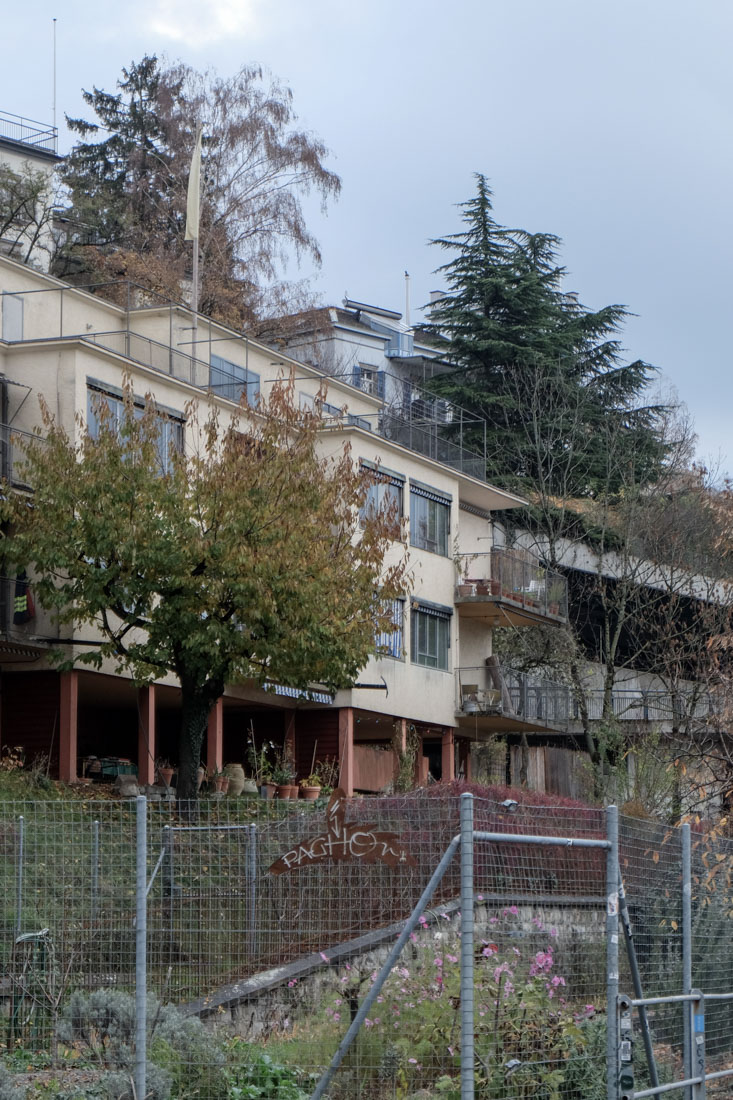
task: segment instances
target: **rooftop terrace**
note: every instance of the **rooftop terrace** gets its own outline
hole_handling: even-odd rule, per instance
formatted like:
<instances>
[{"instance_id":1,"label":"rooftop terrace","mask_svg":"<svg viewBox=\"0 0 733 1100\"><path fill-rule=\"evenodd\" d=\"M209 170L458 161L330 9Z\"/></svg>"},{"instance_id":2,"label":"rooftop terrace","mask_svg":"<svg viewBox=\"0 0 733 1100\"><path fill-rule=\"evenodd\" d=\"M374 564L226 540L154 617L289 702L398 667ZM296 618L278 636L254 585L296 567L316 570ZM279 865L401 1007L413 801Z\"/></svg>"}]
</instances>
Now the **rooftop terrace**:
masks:
<instances>
[{"instance_id":1,"label":"rooftop terrace","mask_svg":"<svg viewBox=\"0 0 733 1100\"><path fill-rule=\"evenodd\" d=\"M4 139L35 150L56 154L58 149L58 132L56 127L7 112L0 111L0 139Z\"/></svg>"}]
</instances>

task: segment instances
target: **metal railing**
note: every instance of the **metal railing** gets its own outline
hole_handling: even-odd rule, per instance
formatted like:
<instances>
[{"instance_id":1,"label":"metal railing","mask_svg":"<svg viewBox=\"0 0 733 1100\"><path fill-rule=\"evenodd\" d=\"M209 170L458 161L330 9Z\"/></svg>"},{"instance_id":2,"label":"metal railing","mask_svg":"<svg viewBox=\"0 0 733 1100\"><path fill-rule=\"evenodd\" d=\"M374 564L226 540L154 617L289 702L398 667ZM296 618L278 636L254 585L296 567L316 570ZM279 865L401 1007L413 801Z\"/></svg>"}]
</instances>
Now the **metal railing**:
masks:
<instances>
[{"instance_id":1,"label":"metal railing","mask_svg":"<svg viewBox=\"0 0 733 1100\"><path fill-rule=\"evenodd\" d=\"M564 575L543 566L539 558L527 550L512 550L496 547L487 552L458 554L460 578L457 595L500 599L525 608L535 613L566 620L568 615L567 580Z\"/></svg>"},{"instance_id":2,"label":"metal railing","mask_svg":"<svg viewBox=\"0 0 733 1100\"><path fill-rule=\"evenodd\" d=\"M552 726L565 725L581 721L584 707L590 721L598 721L608 716L605 710L605 693L601 690L592 690L584 693L581 701L571 686L534 673L486 665L462 666L455 670L457 713L465 714L514 716L521 720L546 722ZM610 698L612 716L621 721L639 721L671 724L694 720L703 721L722 712L722 699L712 693L692 687L685 691L672 692L662 689L614 689Z\"/></svg>"},{"instance_id":3,"label":"metal railing","mask_svg":"<svg viewBox=\"0 0 733 1100\"><path fill-rule=\"evenodd\" d=\"M53 153L57 153L58 128L7 112L0 111L0 137L48 151Z\"/></svg>"}]
</instances>

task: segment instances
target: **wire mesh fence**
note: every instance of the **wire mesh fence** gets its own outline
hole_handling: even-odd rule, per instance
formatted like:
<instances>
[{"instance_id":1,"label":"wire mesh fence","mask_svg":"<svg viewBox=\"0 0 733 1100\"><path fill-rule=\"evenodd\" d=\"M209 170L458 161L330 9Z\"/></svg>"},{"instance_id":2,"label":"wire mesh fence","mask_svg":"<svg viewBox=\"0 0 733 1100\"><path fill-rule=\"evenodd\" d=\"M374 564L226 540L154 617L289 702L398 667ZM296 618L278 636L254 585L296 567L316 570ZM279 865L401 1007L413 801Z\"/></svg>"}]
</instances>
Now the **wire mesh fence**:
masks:
<instances>
[{"instance_id":1,"label":"wire mesh fence","mask_svg":"<svg viewBox=\"0 0 733 1100\"><path fill-rule=\"evenodd\" d=\"M274 805L235 799L203 800L184 817L169 802L147 804L146 875L147 1097L176 1097L310 1096L449 844L460 830L459 798L419 795L349 801L340 820L328 816L324 802ZM135 1097L136 904L136 809L134 801L44 802L1 806L0 997L0 1099ZM604 840L604 810L512 805L474 799L475 835L503 833L502 843L474 843L474 1095L493 1100L606 1100L607 890L605 849L512 842L513 835ZM461 1095L461 888L459 859L452 860L325 1095L376 1099ZM622 816L619 858L644 994L680 992L683 984L681 830ZM692 856L693 972L695 985L709 993L726 991L733 959L732 843L713 832L695 831ZM648 1011L660 1079L679 1078L684 1030L680 1005L662 1005ZM711 1064L722 1067L733 1050L733 1021L728 1001L707 1007L707 1045ZM622 949L620 985L631 990L632 977ZM644 1058L637 1053L637 1090L645 1082Z\"/></svg>"}]
</instances>

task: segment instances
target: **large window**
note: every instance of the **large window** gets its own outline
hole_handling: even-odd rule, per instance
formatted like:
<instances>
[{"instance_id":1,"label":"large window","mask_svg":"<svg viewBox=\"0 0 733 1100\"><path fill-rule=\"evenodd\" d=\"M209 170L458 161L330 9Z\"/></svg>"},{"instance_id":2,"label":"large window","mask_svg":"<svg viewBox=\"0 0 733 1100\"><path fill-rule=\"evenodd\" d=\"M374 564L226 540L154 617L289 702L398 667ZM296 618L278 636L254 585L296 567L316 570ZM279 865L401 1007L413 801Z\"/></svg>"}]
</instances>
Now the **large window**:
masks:
<instances>
[{"instance_id":1,"label":"large window","mask_svg":"<svg viewBox=\"0 0 733 1100\"><path fill-rule=\"evenodd\" d=\"M447 671L449 667L451 617L450 609L420 601L414 601L411 610L411 660L415 663L427 667Z\"/></svg>"},{"instance_id":2,"label":"large window","mask_svg":"<svg viewBox=\"0 0 733 1100\"><path fill-rule=\"evenodd\" d=\"M239 403L241 396L245 393L247 405L253 406L258 403L260 391L260 376L256 373L216 355L212 354L210 358L210 388L214 393Z\"/></svg>"},{"instance_id":3,"label":"large window","mask_svg":"<svg viewBox=\"0 0 733 1100\"><path fill-rule=\"evenodd\" d=\"M90 434L94 439L98 436L102 421L102 408L107 407L110 427L118 431L124 415L124 402L121 394L113 393L91 384L87 388L87 421ZM157 437L157 451L162 473L169 473L171 460L171 447L179 453L183 451L184 430L183 421L175 416L160 413L156 415ZM135 399L134 407L135 417L141 418L144 411L144 401Z\"/></svg>"},{"instance_id":4,"label":"large window","mask_svg":"<svg viewBox=\"0 0 733 1100\"><path fill-rule=\"evenodd\" d=\"M450 556L450 522L451 498L419 483L411 482L410 489L410 542L412 546L445 556Z\"/></svg>"},{"instance_id":5,"label":"large window","mask_svg":"<svg viewBox=\"0 0 733 1100\"><path fill-rule=\"evenodd\" d=\"M388 614L394 629L390 631L378 632L376 636L377 653L381 656L388 656L398 659L404 658L404 599L399 599L381 601L380 610Z\"/></svg>"},{"instance_id":6,"label":"large window","mask_svg":"<svg viewBox=\"0 0 733 1100\"><path fill-rule=\"evenodd\" d=\"M366 498L361 511L361 521L363 525L367 517L373 517L381 513L388 514L393 518L395 526L395 538L399 532L399 527L403 514L404 477L396 472L377 467L371 463L362 460L362 469L370 480Z\"/></svg>"}]
</instances>

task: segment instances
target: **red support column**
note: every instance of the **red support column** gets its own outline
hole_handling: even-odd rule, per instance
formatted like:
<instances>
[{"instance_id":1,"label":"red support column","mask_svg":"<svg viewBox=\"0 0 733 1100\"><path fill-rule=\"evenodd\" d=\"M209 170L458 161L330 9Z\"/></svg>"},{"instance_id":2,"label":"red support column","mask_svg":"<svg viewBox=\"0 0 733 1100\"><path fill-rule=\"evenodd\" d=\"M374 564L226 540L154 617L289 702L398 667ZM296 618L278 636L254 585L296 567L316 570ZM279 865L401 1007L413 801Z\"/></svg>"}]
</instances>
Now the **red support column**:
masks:
<instances>
[{"instance_id":1,"label":"red support column","mask_svg":"<svg viewBox=\"0 0 733 1100\"><path fill-rule=\"evenodd\" d=\"M219 698L210 711L207 730L207 742L206 765L209 776L216 770L221 770L223 765L223 699Z\"/></svg>"},{"instance_id":2,"label":"red support column","mask_svg":"<svg viewBox=\"0 0 733 1100\"><path fill-rule=\"evenodd\" d=\"M73 783L77 778L77 730L78 708L78 671L72 671L60 673L59 756L59 777L62 782Z\"/></svg>"},{"instance_id":3,"label":"red support column","mask_svg":"<svg viewBox=\"0 0 733 1100\"><path fill-rule=\"evenodd\" d=\"M340 765L339 778L339 785L344 791L347 796L353 795L354 771L353 708L340 708L339 715L339 761Z\"/></svg>"},{"instance_id":4,"label":"red support column","mask_svg":"<svg viewBox=\"0 0 733 1100\"><path fill-rule=\"evenodd\" d=\"M455 777L455 752L454 731L451 727L443 730L441 746L441 778L443 782L451 782Z\"/></svg>"},{"instance_id":5,"label":"red support column","mask_svg":"<svg viewBox=\"0 0 733 1100\"><path fill-rule=\"evenodd\" d=\"M156 735L156 726L155 705L156 693L154 684L139 689L138 697L139 718L138 735L138 748L137 752L138 784L143 785L152 785L155 781Z\"/></svg>"}]
</instances>

